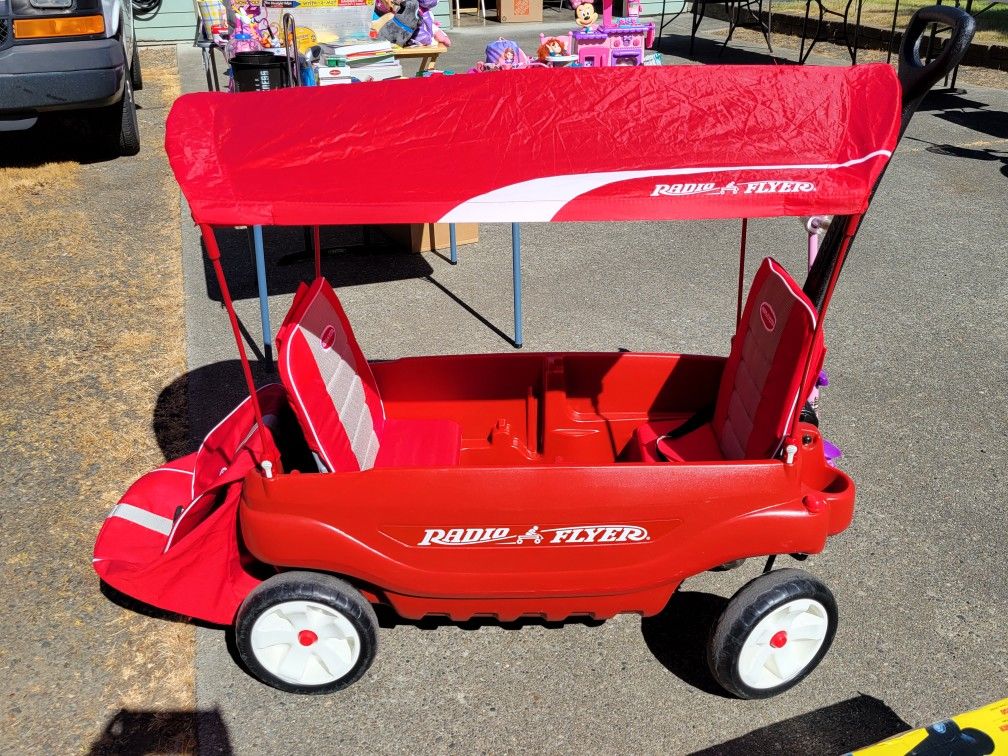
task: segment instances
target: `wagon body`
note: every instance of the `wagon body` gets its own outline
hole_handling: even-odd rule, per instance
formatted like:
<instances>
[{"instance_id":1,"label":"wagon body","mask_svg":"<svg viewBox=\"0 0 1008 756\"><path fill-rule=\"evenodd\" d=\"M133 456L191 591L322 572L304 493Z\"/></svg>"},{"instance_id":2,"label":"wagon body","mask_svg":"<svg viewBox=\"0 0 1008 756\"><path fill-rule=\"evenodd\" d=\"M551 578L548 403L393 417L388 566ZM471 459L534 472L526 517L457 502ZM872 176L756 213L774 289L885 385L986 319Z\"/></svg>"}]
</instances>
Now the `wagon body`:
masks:
<instances>
[{"instance_id":1,"label":"wagon body","mask_svg":"<svg viewBox=\"0 0 1008 756\"><path fill-rule=\"evenodd\" d=\"M802 441L791 465L780 459L654 465L632 460L632 431L650 419L685 419L710 400L725 360L718 357L666 354L580 354L544 353L412 358L371 365L390 417L455 418L463 428L460 465L441 468L398 468L325 474L280 474L268 479L254 471L245 480L239 513L245 546L258 560L277 566L318 570L347 576L407 618L435 614L461 619L483 614L505 619L535 614L555 621L575 614L606 618L621 612L657 613L684 578L737 559L779 553L816 553L851 521L855 488L848 475L826 464L818 428L803 422L795 433Z\"/></svg>"}]
</instances>

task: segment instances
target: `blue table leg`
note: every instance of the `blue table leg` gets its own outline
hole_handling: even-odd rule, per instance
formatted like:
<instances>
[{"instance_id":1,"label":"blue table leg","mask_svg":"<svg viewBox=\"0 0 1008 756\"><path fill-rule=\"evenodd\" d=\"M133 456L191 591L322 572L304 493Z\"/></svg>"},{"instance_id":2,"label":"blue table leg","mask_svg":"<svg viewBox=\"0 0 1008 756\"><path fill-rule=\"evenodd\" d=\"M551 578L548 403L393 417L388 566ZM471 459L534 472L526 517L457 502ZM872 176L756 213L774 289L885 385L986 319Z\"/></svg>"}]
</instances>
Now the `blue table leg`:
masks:
<instances>
[{"instance_id":1,"label":"blue table leg","mask_svg":"<svg viewBox=\"0 0 1008 756\"><path fill-rule=\"evenodd\" d=\"M512 249L514 312L514 342L516 347L520 348L523 344L522 327L522 287L521 264L521 235L519 223L512 223Z\"/></svg>"},{"instance_id":2,"label":"blue table leg","mask_svg":"<svg viewBox=\"0 0 1008 756\"><path fill-rule=\"evenodd\" d=\"M454 223L449 223L450 247L450 263L454 265L458 262L456 227Z\"/></svg>"},{"instance_id":3,"label":"blue table leg","mask_svg":"<svg viewBox=\"0 0 1008 756\"><path fill-rule=\"evenodd\" d=\"M267 286L264 256L263 234L261 226L257 225L253 227L253 235L255 259L263 339L263 355L267 361L272 361L272 337L269 312L269 298Z\"/></svg>"}]
</instances>

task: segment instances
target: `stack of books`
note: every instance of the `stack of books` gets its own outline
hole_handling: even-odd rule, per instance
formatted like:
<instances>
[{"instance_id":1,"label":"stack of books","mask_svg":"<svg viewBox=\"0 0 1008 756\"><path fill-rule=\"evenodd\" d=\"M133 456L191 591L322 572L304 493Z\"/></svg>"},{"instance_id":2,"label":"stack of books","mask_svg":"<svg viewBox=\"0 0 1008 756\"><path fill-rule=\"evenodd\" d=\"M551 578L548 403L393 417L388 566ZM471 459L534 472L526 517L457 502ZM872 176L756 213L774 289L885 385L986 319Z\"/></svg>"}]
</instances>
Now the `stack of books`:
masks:
<instances>
[{"instance_id":1,"label":"stack of books","mask_svg":"<svg viewBox=\"0 0 1008 756\"><path fill-rule=\"evenodd\" d=\"M323 51L318 67L319 84L323 86L347 83L354 81L378 81L388 79L403 78L402 65L395 59L391 43L384 41L355 44L339 45L323 45Z\"/></svg>"}]
</instances>

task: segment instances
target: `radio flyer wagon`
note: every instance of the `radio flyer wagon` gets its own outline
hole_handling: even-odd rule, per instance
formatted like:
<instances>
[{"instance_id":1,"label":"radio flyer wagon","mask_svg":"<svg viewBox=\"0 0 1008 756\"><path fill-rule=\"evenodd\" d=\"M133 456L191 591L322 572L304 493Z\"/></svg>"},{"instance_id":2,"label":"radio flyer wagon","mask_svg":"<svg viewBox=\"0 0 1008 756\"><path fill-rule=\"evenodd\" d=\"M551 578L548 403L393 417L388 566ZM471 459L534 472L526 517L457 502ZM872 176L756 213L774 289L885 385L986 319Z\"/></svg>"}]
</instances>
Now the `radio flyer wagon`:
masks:
<instances>
[{"instance_id":1,"label":"radio flyer wagon","mask_svg":"<svg viewBox=\"0 0 1008 756\"><path fill-rule=\"evenodd\" d=\"M884 64L844 68L725 66L579 70L536 70L241 95L199 94L181 96L168 118L166 145L171 164L201 231L230 318L250 395L211 431L197 450L138 479L108 516L95 544L94 568L108 585L154 606L233 628L238 653L252 675L284 691L333 692L359 679L376 658L378 602L407 618L611 617L619 613L657 614L685 578L741 559L817 553L853 519L854 482L825 459L822 436L806 403L824 356L823 320L850 244L900 135L926 91L958 61L973 31L970 16L948 7L918 10L906 36L898 76ZM742 307L743 255L736 329L728 357L629 353L523 353L422 357L368 363L332 287L319 275L299 290L277 337L280 383L255 387L222 267L213 227L475 221L625 221L832 215L833 219L803 286L771 257L761 262ZM805 571L769 570L739 589L716 624L707 652L714 677L740 697L768 697L792 687L820 663L836 632L837 606L828 588ZM390 192L374 166L392 153L400 165L415 165L444 143L452 146L452 175ZM953 41L926 67L917 54L927 21L952 25ZM283 178L294 165L327 179L328 191L304 195Z\"/></svg>"}]
</instances>

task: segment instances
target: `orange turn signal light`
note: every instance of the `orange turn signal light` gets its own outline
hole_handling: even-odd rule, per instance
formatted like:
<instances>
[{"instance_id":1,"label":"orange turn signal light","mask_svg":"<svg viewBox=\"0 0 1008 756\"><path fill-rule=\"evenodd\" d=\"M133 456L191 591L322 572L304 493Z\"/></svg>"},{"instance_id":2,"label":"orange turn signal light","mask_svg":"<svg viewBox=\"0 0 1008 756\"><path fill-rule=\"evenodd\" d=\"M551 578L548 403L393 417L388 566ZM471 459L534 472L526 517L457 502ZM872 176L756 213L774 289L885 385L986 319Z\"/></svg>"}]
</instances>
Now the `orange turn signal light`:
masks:
<instances>
[{"instance_id":1,"label":"orange turn signal light","mask_svg":"<svg viewBox=\"0 0 1008 756\"><path fill-rule=\"evenodd\" d=\"M99 15L85 16L32 19L18 19L14 21L14 36L18 39L27 39L53 37L80 36L103 34L105 30L103 16Z\"/></svg>"}]
</instances>

